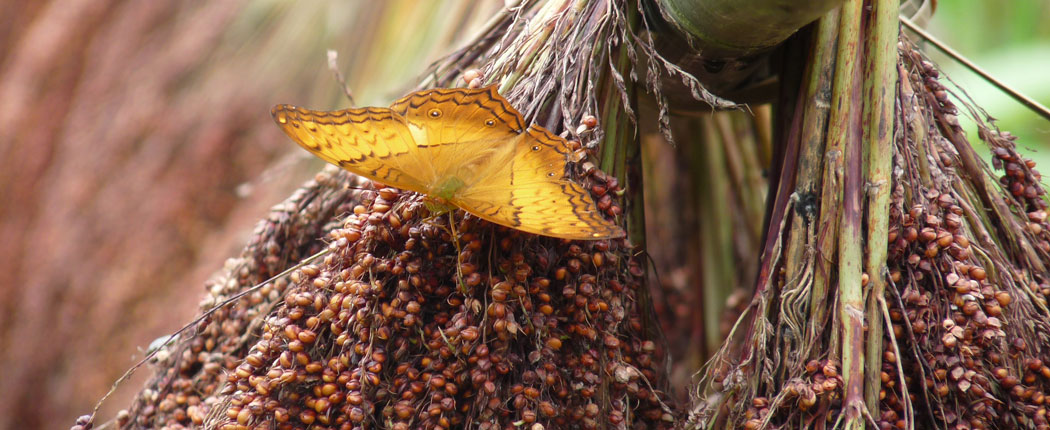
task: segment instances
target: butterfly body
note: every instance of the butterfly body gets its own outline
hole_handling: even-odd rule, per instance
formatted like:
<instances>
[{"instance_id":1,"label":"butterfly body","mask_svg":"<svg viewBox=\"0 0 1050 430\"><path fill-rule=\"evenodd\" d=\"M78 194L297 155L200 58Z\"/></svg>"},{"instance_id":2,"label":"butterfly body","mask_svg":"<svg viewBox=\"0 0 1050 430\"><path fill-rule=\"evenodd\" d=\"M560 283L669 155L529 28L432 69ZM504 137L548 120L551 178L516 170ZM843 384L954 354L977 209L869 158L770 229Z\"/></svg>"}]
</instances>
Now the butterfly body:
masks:
<instances>
[{"instance_id":1,"label":"butterfly body","mask_svg":"<svg viewBox=\"0 0 1050 430\"><path fill-rule=\"evenodd\" d=\"M466 183L454 175L443 180L433 191L433 195L447 201L455 199L456 193L465 187Z\"/></svg>"},{"instance_id":2,"label":"butterfly body","mask_svg":"<svg viewBox=\"0 0 1050 430\"><path fill-rule=\"evenodd\" d=\"M601 239L624 236L621 229L603 217L588 193L579 185L565 177L566 163L571 152L565 140L538 126L525 127L521 115L490 87L481 89L435 89L410 94L386 108L373 107L326 112L315 111L284 105L276 106L272 112L278 125L297 143L321 158L355 173L388 185L424 194L443 204L450 204L492 222L532 233L570 239Z\"/></svg>"}]
</instances>

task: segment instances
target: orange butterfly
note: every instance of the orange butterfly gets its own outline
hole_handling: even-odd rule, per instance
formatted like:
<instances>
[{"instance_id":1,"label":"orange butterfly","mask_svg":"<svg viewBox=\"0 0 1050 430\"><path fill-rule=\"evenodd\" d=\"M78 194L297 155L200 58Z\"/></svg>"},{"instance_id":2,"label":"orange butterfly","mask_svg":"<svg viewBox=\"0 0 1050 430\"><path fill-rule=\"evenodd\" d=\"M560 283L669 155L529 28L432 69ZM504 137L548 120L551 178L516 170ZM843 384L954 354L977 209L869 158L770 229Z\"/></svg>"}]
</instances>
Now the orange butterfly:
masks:
<instances>
[{"instance_id":1,"label":"orange butterfly","mask_svg":"<svg viewBox=\"0 0 1050 430\"><path fill-rule=\"evenodd\" d=\"M275 121L294 141L319 157L354 173L391 186L424 194L441 202L446 202L488 221L531 233L561 238L590 240L623 237L624 231L603 216L585 189L565 177L566 164L571 153L566 140L537 125L525 127L521 115L491 87L478 89L434 89L412 93L393 103L390 108L372 107L325 112L309 110L287 105L277 105L271 110Z\"/></svg>"}]
</instances>

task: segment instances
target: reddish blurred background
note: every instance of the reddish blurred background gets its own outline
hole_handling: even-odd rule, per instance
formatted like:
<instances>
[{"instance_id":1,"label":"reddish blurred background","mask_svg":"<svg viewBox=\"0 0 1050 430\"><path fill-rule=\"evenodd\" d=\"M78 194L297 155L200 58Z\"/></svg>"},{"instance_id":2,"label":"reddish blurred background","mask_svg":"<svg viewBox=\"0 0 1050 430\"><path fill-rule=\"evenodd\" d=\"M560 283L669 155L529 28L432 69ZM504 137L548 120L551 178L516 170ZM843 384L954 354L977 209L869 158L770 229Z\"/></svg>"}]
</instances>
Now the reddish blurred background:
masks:
<instances>
[{"instance_id":1,"label":"reddish blurred background","mask_svg":"<svg viewBox=\"0 0 1050 430\"><path fill-rule=\"evenodd\" d=\"M327 65L325 49L335 49L359 104L384 104L415 83L415 74L482 23L502 2L439 1L343 2L240 1L196 2L93 0L38 1L0 0L0 195L0 363L0 429L69 427L77 415L86 413L151 340L176 330L197 312L196 305L204 295L203 281L243 246L254 223L322 165L285 139L271 121L268 108L277 103L295 103L321 109L348 105ZM128 383L104 409L109 417L141 386L141 379Z\"/></svg>"}]
</instances>

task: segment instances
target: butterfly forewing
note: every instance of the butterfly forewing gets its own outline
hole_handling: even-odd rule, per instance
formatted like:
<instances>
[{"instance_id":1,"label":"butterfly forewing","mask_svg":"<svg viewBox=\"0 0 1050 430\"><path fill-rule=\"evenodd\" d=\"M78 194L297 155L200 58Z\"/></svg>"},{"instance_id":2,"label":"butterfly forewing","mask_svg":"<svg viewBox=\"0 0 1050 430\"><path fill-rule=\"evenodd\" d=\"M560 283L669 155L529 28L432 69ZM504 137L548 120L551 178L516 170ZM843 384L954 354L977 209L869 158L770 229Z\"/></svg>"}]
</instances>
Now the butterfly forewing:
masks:
<instances>
[{"instance_id":1,"label":"butterfly forewing","mask_svg":"<svg viewBox=\"0 0 1050 430\"><path fill-rule=\"evenodd\" d=\"M420 169L420 155L404 118L387 108L349 109L329 112L315 111L287 105L273 107L272 116L285 133L301 146L321 158L359 175L401 188L424 193L428 191L427 184L432 180L427 169Z\"/></svg>"},{"instance_id":2,"label":"butterfly forewing","mask_svg":"<svg viewBox=\"0 0 1050 430\"><path fill-rule=\"evenodd\" d=\"M495 91L494 87L479 89L432 89L410 94L392 104L391 109L404 117L426 160L434 168L438 183L453 177L468 186L474 185L479 178L485 177L495 166L510 162L514 146L523 130L520 114Z\"/></svg>"}]
</instances>

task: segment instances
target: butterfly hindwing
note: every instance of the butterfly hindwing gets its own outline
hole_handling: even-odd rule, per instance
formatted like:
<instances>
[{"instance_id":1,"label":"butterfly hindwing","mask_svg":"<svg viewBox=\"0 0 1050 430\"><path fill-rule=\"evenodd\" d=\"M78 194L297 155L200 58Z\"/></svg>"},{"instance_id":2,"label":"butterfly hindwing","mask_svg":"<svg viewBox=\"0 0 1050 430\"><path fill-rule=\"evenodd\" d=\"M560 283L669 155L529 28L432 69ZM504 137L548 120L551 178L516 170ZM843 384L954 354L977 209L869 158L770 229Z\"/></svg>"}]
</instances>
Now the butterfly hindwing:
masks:
<instances>
[{"instance_id":1,"label":"butterfly hindwing","mask_svg":"<svg viewBox=\"0 0 1050 430\"><path fill-rule=\"evenodd\" d=\"M476 215L492 222L532 233L570 239L600 239L620 237L624 235L623 231L612 222L603 217L587 191L581 186L565 178L566 161L571 152L565 140L538 126L531 126L517 147L512 162L506 165L505 170L479 181L479 185L463 191L461 198L453 203Z\"/></svg>"}]
</instances>

